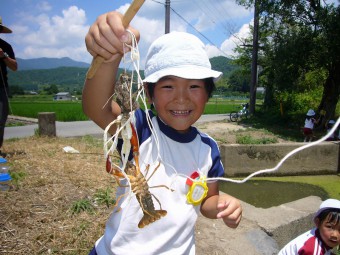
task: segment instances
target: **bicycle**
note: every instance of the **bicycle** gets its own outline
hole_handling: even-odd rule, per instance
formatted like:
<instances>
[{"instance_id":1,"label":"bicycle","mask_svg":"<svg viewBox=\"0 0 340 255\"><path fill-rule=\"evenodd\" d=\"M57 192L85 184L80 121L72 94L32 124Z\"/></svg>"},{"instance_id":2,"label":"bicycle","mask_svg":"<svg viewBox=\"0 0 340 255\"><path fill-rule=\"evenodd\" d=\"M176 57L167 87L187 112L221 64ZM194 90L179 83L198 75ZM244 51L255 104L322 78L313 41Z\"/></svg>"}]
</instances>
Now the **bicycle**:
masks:
<instances>
[{"instance_id":1,"label":"bicycle","mask_svg":"<svg viewBox=\"0 0 340 255\"><path fill-rule=\"evenodd\" d=\"M236 112L237 111L232 111L230 114L230 119L232 122L236 122L240 119L245 118L246 120L249 116L249 112L248 107L249 109L249 105L247 102L246 104L242 104L242 109L240 111Z\"/></svg>"}]
</instances>

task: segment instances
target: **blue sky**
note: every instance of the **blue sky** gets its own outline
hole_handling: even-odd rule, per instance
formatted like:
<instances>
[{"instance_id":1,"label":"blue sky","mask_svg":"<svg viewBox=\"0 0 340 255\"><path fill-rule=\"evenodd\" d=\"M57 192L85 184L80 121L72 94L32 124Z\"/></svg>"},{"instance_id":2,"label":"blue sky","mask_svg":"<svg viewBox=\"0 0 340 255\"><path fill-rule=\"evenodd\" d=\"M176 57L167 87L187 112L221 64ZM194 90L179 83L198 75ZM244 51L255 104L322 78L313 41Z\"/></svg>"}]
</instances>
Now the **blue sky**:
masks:
<instances>
[{"instance_id":1,"label":"blue sky","mask_svg":"<svg viewBox=\"0 0 340 255\"><path fill-rule=\"evenodd\" d=\"M98 1L92 0L1 0L0 16L2 16L3 24L12 29L13 34L0 34L1 38L9 42L13 47L17 57L27 59L42 57L69 57L75 60L90 63L92 58L86 50L84 39L89 27L99 15L112 10L117 10L124 14L132 0L102 0ZM240 43L240 39L249 35L249 25L253 20L253 10L245 8L236 4L235 0L171 0L170 23L170 30L184 31L196 34L205 44L209 57L223 55L231 57L236 44ZM164 33L165 29L165 0L145 0L145 2L130 24L141 32L141 38L139 45L142 68L147 50L152 41ZM327 4L333 2L338 5L338 0L326 0Z\"/></svg>"},{"instance_id":2,"label":"blue sky","mask_svg":"<svg viewBox=\"0 0 340 255\"><path fill-rule=\"evenodd\" d=\"M112 10L117 10L124 13L131 2L126 0L52 0L47 1L27 0L1 0L0 16L2 16L3 24L12 29L13 34L0 34L1 38L9 42L13 47L17 57L27 59L42 57L69 57L75 60L90 63L92 58L86 50L84 39L89 27L99 15ZM195 34L206 44L207 51L210 57L221 55L229 56L233 54L232 50L239 41L237 38L244 37L249 31L249 24L253 18L253 11L237 5L234 0L171 0L171 13L170 30L186 31ZM139 45L142 66L147 49L152 41L164 33L165 5L165 0L146 0L141 8L131 23L135 27L141 31L141 39Z\"/></svg>"}]
</instances>

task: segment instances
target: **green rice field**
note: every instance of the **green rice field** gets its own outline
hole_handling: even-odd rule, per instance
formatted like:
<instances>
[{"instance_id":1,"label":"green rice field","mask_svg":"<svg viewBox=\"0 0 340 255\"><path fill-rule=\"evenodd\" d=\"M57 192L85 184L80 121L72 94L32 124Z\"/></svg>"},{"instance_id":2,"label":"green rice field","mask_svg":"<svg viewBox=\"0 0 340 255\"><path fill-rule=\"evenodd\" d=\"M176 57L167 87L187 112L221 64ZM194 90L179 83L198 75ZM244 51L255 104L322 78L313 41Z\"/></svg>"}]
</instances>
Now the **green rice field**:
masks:
<instances>
[{"instance_id":1,"label":"green rice field","mask_svg":"<svg viewBox=\"0 0 340 255\"><path fill-rule=\"evenodd\" d=\"M53 101L51 96L21 96L10 99L11 115L33 118L37 118L39 112L55 112L57 121L77 121L88 120L87 116L83 113L81 100L69 101ZM231 100L211 98L206 106L204 114L224 114L233 111L241 109L241 104L245 102L245 100Z\"/></svg>"}]
</instances>

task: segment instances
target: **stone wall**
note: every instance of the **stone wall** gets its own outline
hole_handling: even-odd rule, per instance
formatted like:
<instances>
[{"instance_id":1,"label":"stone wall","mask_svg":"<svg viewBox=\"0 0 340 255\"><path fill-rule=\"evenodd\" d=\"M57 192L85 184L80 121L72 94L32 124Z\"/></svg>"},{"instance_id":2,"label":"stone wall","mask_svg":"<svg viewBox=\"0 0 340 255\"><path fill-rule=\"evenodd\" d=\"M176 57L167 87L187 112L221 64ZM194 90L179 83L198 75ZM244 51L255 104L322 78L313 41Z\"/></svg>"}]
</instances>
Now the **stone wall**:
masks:
<instances>
[{"instance_id":1,"label":"stone wall","mask_svg":"<svg viewBox=\"0 0 340 255\"><path fill-rule=\"evenodd\" d=\"M226 176L229 177L246 176L260 170L273 168L289 153L293 150L307 144L305 143L279 143L281 144L259 145L234 145L226 144L220 146L221 154L221 158L225 168ZM339 150L340 146L340 142L324 142L305 149L296 153L284 161L280 168L276 171L265 175L279 176L290 175L306 175L329 174L336 174L340 172L339 160L340 154Z\"/></svg>"}]
</instances>

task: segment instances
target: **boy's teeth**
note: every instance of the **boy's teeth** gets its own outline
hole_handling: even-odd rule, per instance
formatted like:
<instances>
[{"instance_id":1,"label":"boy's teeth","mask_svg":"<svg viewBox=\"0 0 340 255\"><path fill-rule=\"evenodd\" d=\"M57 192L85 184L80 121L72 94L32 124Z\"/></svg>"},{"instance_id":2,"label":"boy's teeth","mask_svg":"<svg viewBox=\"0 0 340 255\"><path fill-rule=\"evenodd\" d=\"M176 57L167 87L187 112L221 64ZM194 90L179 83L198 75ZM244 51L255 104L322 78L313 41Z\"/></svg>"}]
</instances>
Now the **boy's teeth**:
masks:
<instances>
[{"instance_id":1,"label":"boy's teeth","mask_svg":"<svg viewBox=\"0 0 340 255\"><path fill-rule=\"evenodd\" d=\"M173 111L174 113L179 114L185 114L189 112L187 111Z\"/></svg>"}]
</instances>

